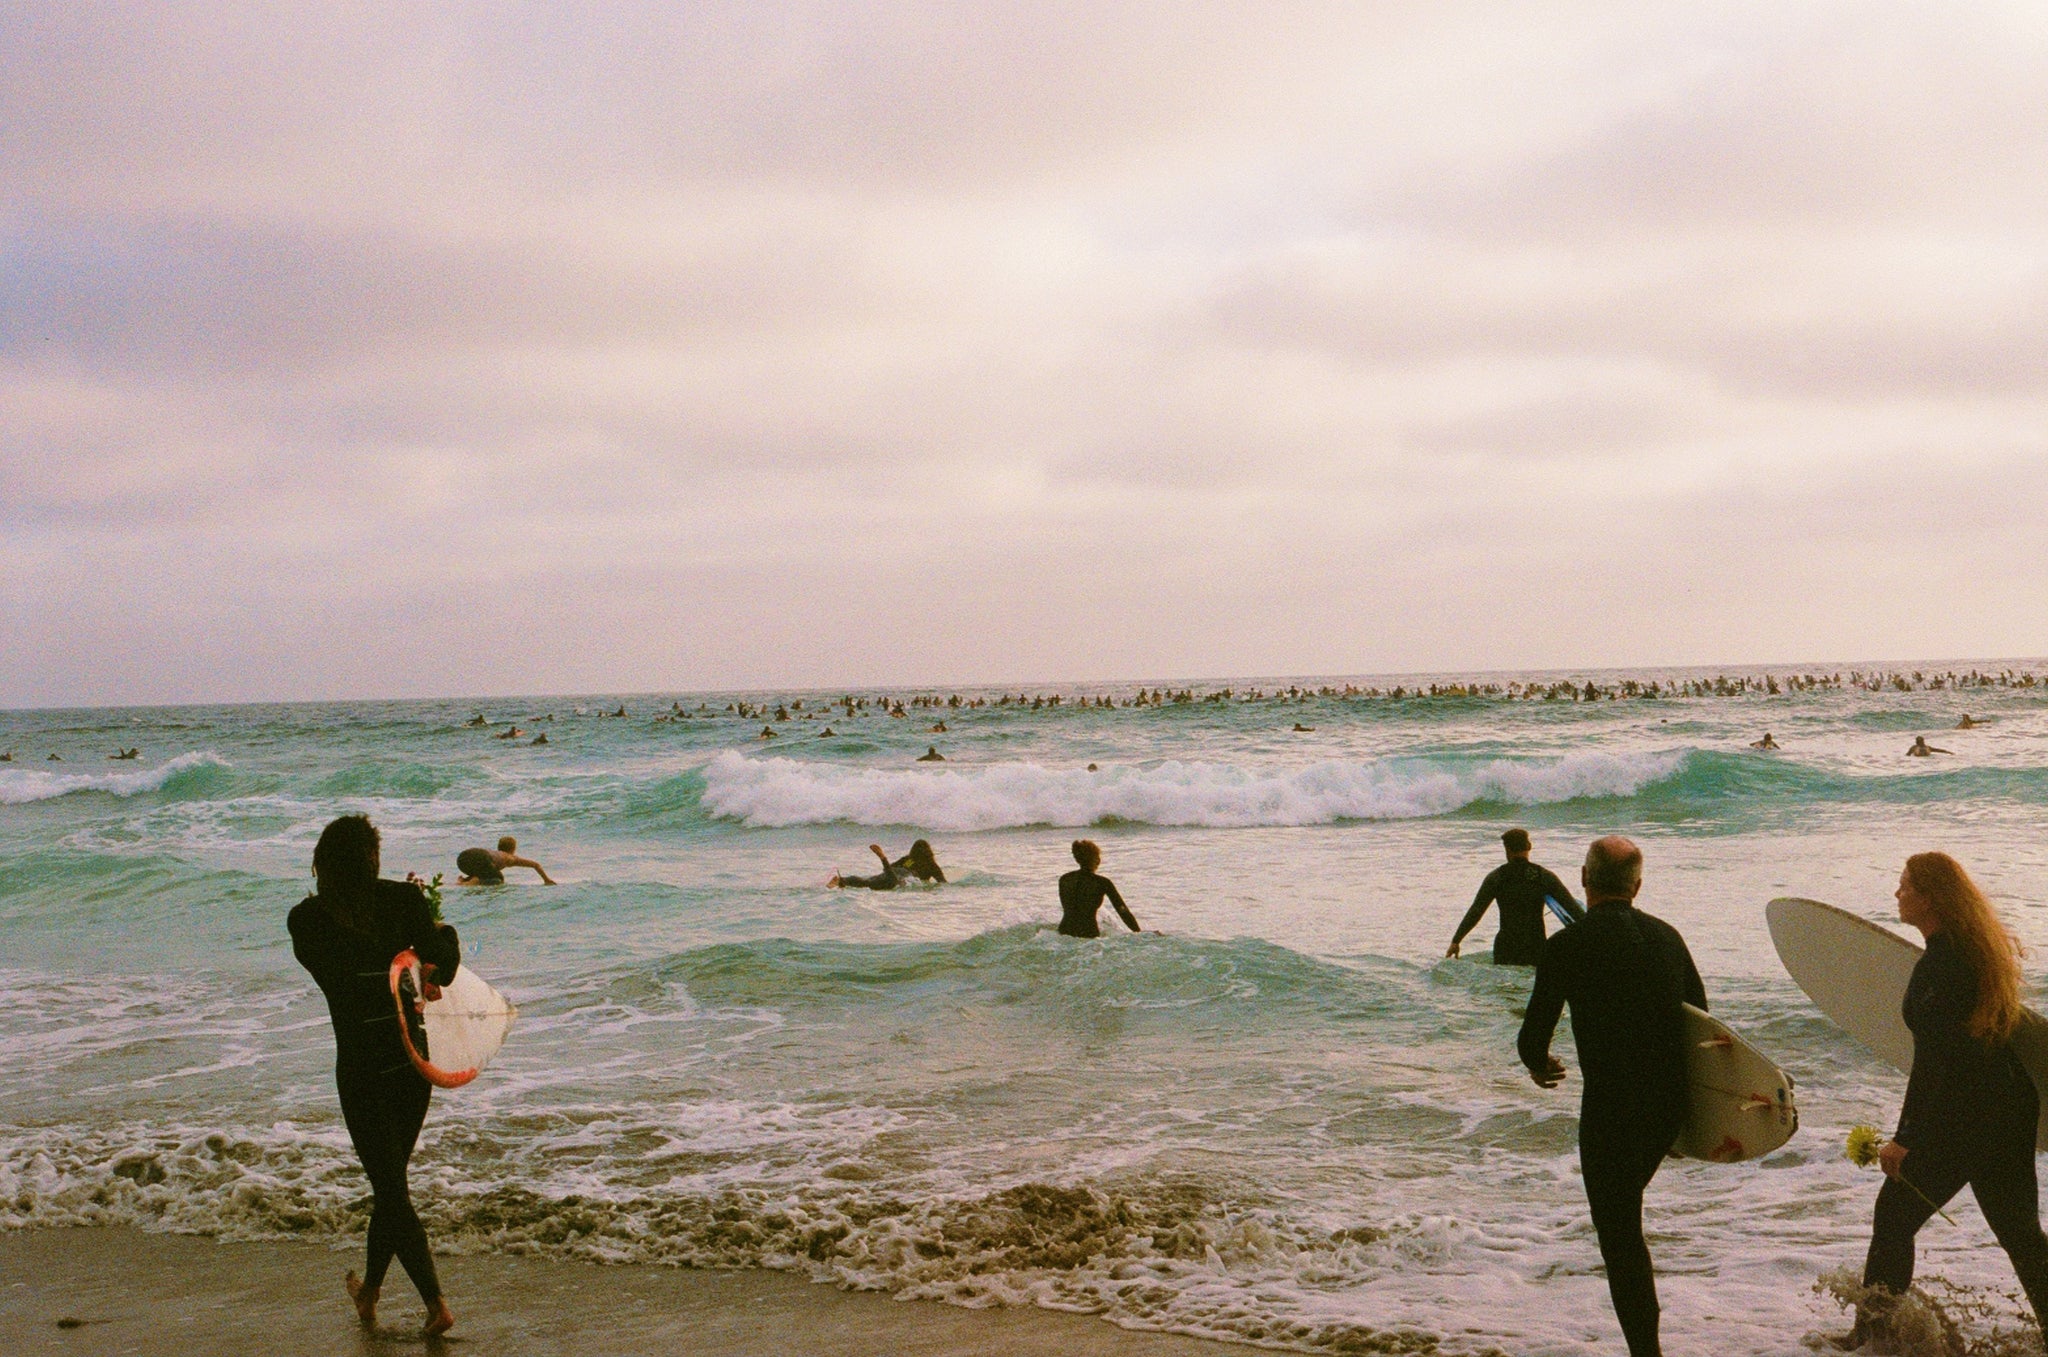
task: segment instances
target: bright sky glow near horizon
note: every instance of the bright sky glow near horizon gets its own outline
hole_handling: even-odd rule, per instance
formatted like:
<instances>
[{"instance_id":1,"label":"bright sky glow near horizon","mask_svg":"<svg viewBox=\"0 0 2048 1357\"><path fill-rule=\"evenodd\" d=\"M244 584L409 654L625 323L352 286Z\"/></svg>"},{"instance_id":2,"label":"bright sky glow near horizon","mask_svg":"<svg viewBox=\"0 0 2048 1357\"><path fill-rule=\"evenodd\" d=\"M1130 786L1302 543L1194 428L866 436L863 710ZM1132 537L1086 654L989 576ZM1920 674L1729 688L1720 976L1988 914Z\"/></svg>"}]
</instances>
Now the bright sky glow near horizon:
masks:
<instances>
[{"instance_id":1,"label":"bright sky glow near horizon","mask_svg":"<svg viewBox=\"0 0 2048 1357\"><path fill-rule=\"evenodd\" d=\"M842 687L2044 654L2048 616L2048 7L2030 3L1515 4L829 3L127 5L30 1L0 11L0 706L769 687Z\"/></svg>"}]
</instances>

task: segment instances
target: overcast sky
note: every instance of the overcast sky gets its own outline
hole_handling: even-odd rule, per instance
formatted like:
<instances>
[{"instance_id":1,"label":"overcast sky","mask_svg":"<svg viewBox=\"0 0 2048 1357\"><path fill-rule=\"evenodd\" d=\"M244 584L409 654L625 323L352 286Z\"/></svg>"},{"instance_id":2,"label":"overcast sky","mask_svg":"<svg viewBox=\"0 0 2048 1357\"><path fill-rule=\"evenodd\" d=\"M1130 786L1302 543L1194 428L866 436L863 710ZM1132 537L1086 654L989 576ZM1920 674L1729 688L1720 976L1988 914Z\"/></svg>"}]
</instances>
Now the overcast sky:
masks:
<instances>
[{"instance_id":1,"label":"overcast sky","mask_svg":"<svg viewBox=\"0 0 2048 1357\"><path fill-rule=\"evenodd\" d=\"M1490 4L1298 3L737 3L124 5L28 0L0 12L0 705L870 685L2042 654L2048 613L2048 7L2035 3Z\"/></svg>"}]
</instances>

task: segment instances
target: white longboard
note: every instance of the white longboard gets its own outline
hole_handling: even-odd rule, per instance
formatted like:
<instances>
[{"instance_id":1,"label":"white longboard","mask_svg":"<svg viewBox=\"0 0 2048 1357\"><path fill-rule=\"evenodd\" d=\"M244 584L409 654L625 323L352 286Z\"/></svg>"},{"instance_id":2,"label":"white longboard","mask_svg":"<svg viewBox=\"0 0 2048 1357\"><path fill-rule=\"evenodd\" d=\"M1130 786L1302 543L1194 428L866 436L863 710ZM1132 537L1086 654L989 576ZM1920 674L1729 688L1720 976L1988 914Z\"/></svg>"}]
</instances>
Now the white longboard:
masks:
<instances>
[{"instance_id":1,"label":"white longboard","mask_svg":"<svg viewBox=\"0 0 2048 1357\"><path fill-rule=\"evenodd\" d=\"M1726 1163L1755 1158L1781 1147L1799 1127L1792 1079L1729 1027L1707 1013L1689 1004L1683 1006L1689 1091L1688 1114L1672 1152L1684 1157Z\"/></svg>"},{"instance_id":2,"label":"white longboard","mask_svg":"<svg viewBox=\"0 0 2048 1357\"><path fill-rule=\"evenodd\" d=\"M1906 987L1924 948L1870 921L1819 901L1789 897L1771 900L1766 911L1771 937L1786 970L1822 1013L1902 1073L1911 1071L1915 1044L1901 1013ZM2030 1009L2024 1011L2012 1048L2037 1089L2048 1088L2048 1021ZM2044 1097L2037 1146L2048 1151L2048 1097Z\"/></svg>"}]
</instances>

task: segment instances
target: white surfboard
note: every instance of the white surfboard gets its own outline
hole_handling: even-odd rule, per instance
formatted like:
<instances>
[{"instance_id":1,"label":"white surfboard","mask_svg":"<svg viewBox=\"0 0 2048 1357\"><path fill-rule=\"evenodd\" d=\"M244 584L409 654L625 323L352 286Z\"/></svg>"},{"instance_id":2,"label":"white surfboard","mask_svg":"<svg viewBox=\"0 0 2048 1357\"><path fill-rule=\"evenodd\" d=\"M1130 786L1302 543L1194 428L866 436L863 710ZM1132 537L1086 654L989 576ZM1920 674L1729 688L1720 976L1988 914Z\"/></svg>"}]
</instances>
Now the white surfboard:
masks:
<instances>
[{"instance_id":1,"label":"white surfboard","mask_svg":"<svg viewBox=\"0 0 2048 1357\"><path fill-rule=\"evenodd\" d=\"M1727 1163L1759 1157L1781 1147L1799 1127L1792 1079L1739 1035L1711 1015L1687 1003L1684 1008L1689 1094L1688 1115L1672 1151L1682 1157Z\"/></svg>"},{"instance_id":2,"label":"white surfboard","mask_svg":"<svg viewBox=\"0 0 2048 1357\"><path fill-rule=\"evenodd\" d=\"M419 991L419 962L409 949L393 959L389 983L401 1015L408 1004L415 1005L426 1034L427 1050L423 1053L415 1049L406 1023L400 1022L401 1037L416 1071L436 1087L454 1089L472 1082L502 1045L517 1015L516 1008L466 964L460 965L452 982L440 988L439 997L419 1005L414 997Z\"/></svg>"},{"instance_id":3,"label":"white surfboard","mask_svg":"<svg viewBox=\"0 0 2048 1357\"><path fill-rule=\"evenodd\" d=\"M1785 969L1821 1012L1898 1070L1910 1073L1915 1045L1901 1013L1906 987L1924 948L1872 922L1825 903L1786 896L1769 902L1766 913L1771 936ZM2028 1008L2012 1041L2015 1053L2038 1089L2048 1088L2048 1021ZM2048 1151L2048 1097L2044 1097L2037 1147Z\"/></svg>"}]
</instances>

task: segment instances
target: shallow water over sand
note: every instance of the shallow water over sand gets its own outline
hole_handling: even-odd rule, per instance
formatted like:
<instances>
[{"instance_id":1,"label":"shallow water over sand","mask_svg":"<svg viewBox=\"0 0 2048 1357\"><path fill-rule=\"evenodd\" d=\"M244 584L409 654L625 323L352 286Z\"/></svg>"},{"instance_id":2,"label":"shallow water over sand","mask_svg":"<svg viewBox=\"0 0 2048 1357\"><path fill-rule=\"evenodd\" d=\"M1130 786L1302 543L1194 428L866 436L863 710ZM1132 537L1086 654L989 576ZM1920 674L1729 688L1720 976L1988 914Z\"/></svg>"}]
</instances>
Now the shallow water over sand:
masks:
<instances>
[{"instance_id":1,"label":"shallow water over sand","mask_svg":"<svg viewBox=\"0 0 2048 1357\"><path fill-rule=\"evenodd\" d=\"M514 1040L477 1085L437 1097L414 1177L438 1246L612 1259L790 1267L919 1297L1082 1306L1131 1324L1317 1348L1396 1330L1450 1352L1581 1353L1619 1348L1575 1171L1575 1093L1536 1090L1512 1053L1527 975L1485 963L1486 922L1458 962L1441 960L1450 932L1514 822L1568 880L1588 838L1621 829L1646 848L1645 905L1687 935L1715 1008L1797 1077L1804 1129L1761 1165L1667 1164L1648 1197L1671 1350L1790 1354L1836 1315L1810 1288L1820 1272L1860 1262L1876 1180L1840 1157L1848 1125L1891 1118L1904 1082L1815 1013L1775 963L1761 909L1774 894L1809 894L1884 921L1902 857L1935 846L1962 857L2037 949L2048 939L2048 689L2000 687L1543 701L1476 696L1243 701L1262 681L1215 702L1043 707L825 708L822 693L491 701L482 711L551 737L544 747L491 739L463 702L0 714L0 962L0 1224L120 1221L245 1238L360 1232L367 1202L333 1103L327 1018L282 931L322 823L364 809L384 828L386 873L452 871L456 851L511 832L564 883L448 892L471 962L522 1005ZM1084 943L1049 932L1068 840L1086 832L1149 932ZM1972 1205L1923 1235L1923 1272L2002 1291L2011 1276ZM867 871L871 838L899 854L916 835L931 838L953 884L883 894L823 889L832 870ZM1915 733L1955 754L1903 758ZM1136 686L1088 687L1127 703ZM1769 728L1781 752L1745 747Z\"/></svg>"}]
</instances>

